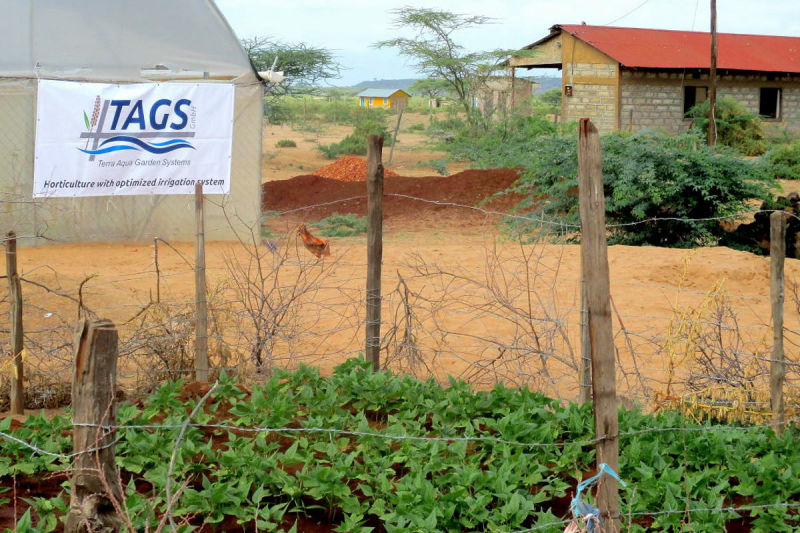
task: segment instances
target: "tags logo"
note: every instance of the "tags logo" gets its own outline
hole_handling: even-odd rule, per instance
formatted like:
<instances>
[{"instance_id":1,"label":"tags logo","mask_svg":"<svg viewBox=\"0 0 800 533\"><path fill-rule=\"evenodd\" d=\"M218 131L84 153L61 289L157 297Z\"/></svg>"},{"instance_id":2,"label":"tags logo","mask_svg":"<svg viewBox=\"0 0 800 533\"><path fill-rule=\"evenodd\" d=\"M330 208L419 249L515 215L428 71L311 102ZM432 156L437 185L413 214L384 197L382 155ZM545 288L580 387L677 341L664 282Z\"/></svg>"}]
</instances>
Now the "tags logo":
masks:
<instances>
[{"instance_id":1,"label":"tags logo","mask_svg":"<svg viewBox=\"0 0 800 533\"><path fill-rule=\"evenodd\" d=\"M142 100L101 100L99 94L95 99L91 117L83 110L83 118L87 131L80 134L80 138L86 139L86 144L77 150L89 155L89 161L95 161L95 156L113 152L131 150L148 152L154 154L162 154L181 149L196 149L187 139L195 135L195 131L183 131L189 126L194 126L195 110L189 99L180 99L174 102L169 99L159 99L147 108Z\"/></svg>"}]
</instances>

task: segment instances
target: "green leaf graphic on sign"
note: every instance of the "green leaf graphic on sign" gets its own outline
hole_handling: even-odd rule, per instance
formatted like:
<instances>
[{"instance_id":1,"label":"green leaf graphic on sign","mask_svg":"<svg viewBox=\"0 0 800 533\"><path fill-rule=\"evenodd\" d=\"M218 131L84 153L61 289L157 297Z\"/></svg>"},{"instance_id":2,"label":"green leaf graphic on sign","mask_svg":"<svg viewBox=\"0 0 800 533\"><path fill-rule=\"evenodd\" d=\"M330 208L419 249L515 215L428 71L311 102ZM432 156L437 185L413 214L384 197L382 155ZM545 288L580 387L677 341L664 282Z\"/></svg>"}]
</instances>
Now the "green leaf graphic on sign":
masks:
<instances>
[{"instance_id":1,"label":"green leaf graphic on sign","mask_svg":"<svg viewBox=\"0 0 800 533\"><path fill-rule=\"evenodd\" d=\"M83 116L87 130L90 129L90 123L89 118L85 111L83 112Z\"/></svg>"}]
</instances>

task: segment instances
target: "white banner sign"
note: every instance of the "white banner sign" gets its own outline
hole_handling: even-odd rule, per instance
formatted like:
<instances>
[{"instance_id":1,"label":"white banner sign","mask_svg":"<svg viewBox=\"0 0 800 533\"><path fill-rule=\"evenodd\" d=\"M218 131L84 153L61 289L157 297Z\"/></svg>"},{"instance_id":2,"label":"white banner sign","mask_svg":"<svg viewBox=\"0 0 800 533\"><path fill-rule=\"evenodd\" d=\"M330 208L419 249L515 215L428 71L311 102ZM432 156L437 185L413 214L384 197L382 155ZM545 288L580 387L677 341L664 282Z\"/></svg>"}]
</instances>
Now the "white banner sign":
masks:
<instances>
[{"instance_id":1,"label":"white banner sign","mask_svg":"<svg viewBox=\"0 0 800 533\"><path fill-rule=\"evenodd\" d=\"M229 194L234 98L233 84L201 83L153 83L121 85L40 80L38 86L33 197L78 197L120 195L193 194L196 182L203 182L205 194Z\"/></svg>"}]
</instances>

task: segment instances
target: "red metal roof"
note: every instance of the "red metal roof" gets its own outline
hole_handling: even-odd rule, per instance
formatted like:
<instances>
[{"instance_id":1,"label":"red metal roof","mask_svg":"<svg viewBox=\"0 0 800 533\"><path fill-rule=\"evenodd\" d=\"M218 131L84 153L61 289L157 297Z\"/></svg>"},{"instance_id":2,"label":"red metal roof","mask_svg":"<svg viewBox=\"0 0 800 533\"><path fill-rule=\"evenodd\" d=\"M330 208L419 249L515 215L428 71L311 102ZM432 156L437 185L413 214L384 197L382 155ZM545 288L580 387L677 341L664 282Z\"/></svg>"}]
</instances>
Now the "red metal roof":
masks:
<instances>
[{"instance_id":1,"label":"red metal roof","mask_svg":"<svg viewBox=\"0 0 800 533\"><path fill-rule=\"evenodd\" d=\"M582 25L555 25L550 31L562 30L571 34L601 51L626 67L651 68L657 69L710 68L710 33L666 30ZM800 73L800 37L730 34L718 33L717 69L793 73Z\"/></svg>"}]
</instances>

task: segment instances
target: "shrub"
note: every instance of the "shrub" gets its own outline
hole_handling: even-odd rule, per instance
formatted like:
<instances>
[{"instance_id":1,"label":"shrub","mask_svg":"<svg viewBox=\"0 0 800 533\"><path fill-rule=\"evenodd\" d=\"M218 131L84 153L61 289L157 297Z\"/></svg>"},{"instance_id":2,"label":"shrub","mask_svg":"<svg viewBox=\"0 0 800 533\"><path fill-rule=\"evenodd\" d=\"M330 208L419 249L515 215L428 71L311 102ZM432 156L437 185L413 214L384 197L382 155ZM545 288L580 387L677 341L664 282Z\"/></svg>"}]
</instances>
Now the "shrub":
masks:
<instances>
[{"instance_id":1,"label":"shrub","mask_svg":"<svg viewBox=\"0 0 800 533\"><path fill-rule=\"evenodd\" d=\"M295 141L290 139L281 139L276 143L276 147L282 148L289 147L296 147L297 145Z\"/></svg>"},{"instance_id":2,"label":"shrub","mask_svg":"<svg viewBox=\"0 0 800 533\"><path fill-rule=\"evenodd\" d=\"M317 148L328 158L333 159L341 155L365 155L367 150L366 145L366 137L369 135L382 135L384 138L384 145L387 146L391 144L391 135L386 131L387 127L380 122L372 120L365 120L356 125L354 131L339 142L328 145L321 145Z\"/></svg>"},{"instance_id":3,"label":"shrub","mask_svg":"<svg viewBox=\"0 0 800 533\"><path fill-rule=\"evenodd\" d=\"M767 144L761 121L757 115L748 111L741 103L730 97L724 97L717 100L716 107L717 143L733 148L745 155L752 156L762 155L766 150ZM708 116L710 101L706 100L690 109L687 115L693 118L697 127L707 136L709 123Z\"/></svg>"},{"instance_id":4,"label":"shrub","mask_svg":"<svg viewBox=\"0 0 800 533\"><path fill-rule=\"evenodd\" d=\"M344 237L361 235L366 233L367 229L367 222L365 217L359 217L353 214L342 215L334 212L334 214L311 225L323 236L330 237Z\"/></svg>"},{"instance_id":5,"label":"shrub","mask_svg":"<svg viewBox=\"0 0 800 533\"><path fill-rule=\"evenodd\" d=\"M410 125L407 129L410 132L420 132L425 130L425 127L423 123L415 123Z\"/></svg>"},{"instance_id":6,"label":"shrub","mask_svg":"<svg viewBox=\"0 0 800 533\"><path fill-rule=\"evenodd\" d=\"M612 134L602 138L607 224L633 224L614 227L610 231L610 242L623 244L686 247L716 243L725 232L718 220L703 220L721 217L734 217L748 209L748 202L753 199L767 200L774 185L760 161L747 161L725 147L708 147L698 135L690 133L673 137L647 132L632 135ZM574 137L552 136L539 138L530 148L530 158L525 167L527 171L509 191L524 194L528 197L517 208L544 216L557 217L569 225L579 225L577 186L577 144ZM533 230L532 224L522 225L517 222L513 225L516 231L528 233ZM574 226L568 226L568 231L574 232Z\"/></svg>"},{"instance_id":7,"label":"shrub","mask_svg":"<svg viewBox=\"0 0 800 533\"><path fill-rule=\"evenodd\" d=\"M773 148L763 156L770 174L774 179L796 179L800 178L800 141L795 141L789 144L780 145Z\"/></svg>"}]
</instances>

